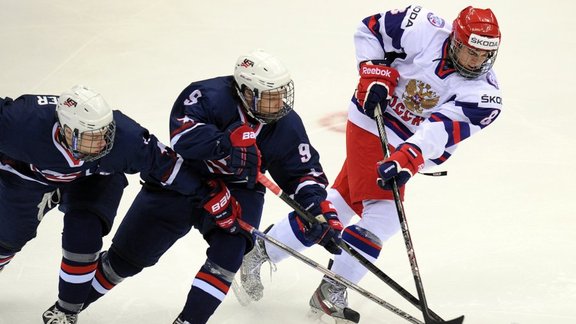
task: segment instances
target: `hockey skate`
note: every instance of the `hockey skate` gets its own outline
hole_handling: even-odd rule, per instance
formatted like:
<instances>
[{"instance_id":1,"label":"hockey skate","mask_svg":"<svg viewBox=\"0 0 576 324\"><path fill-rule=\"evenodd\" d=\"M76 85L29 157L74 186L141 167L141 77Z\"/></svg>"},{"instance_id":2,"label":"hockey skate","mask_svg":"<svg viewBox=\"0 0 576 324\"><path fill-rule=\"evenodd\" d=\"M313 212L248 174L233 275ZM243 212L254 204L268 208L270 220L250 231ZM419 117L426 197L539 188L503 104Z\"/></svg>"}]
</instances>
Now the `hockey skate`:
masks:
<instances>
[{"instance_id":1,"label":"hockey skate","mask_svg":"<svg viewBox=\"0 0 576 324\"><path fill-rule=\"evenodd\" d=\"M174 324L190 324L189 322L181 319L180 314L173 323Z\"/></svg>"},{"instance_id":2,"label":"hockey skate","mask_svg":"<svg viewBox=\"0 0 576 324\"><path fill-rule=\"evenodd\" d=\"M241 285L251 300L256 301L260 300L263 296L264 287L261 281L260 273L261 267L265 261L270 262L271 268L271 272L275 270L275 266L270 260L265 250L264 241L260 239L255 240L254 248L249 253L245 255L240 271Z\"/></svg>"},{"instance_id":3,"label":"hockey skate","mask_svg":"<svg viewBox=\"0 0 576 324\"><path fill-rule=\"evenodd\" d=\"M358 323L360 318L360 314L352 309L348 308L347 294L346 287L330 278L324 276L322 281L312 296L309 302L310 308L309 317L315 319L319 319L325 314L333 318L336 324L354 323Z\"/></svg>"},{"instance_id":4,"label":"hockey skate","mask_svg":"<svg viewBox=\"0 0 576 324\"><path fill-rule=\"evenodd\" d=\"M78 315L76 314L68 314L58 309L56 304L55 304L44 312L42 316L44 324L76 324Z\"/></svg>"}]
</instances>

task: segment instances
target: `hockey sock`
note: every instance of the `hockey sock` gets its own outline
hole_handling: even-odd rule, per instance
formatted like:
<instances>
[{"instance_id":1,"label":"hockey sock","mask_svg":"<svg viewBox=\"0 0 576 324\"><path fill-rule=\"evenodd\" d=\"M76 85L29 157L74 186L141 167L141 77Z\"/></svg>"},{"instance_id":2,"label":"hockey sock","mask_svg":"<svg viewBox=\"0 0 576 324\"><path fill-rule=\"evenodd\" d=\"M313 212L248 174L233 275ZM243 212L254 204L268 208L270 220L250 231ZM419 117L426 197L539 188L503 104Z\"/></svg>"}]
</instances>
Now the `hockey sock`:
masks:
<instances>
[{"instance_id":1,"label":"hockey sock","mask_svg":"<svg viewBox=\"0 0 576 324\"><path fill-rule=\"evenodd\" d=\"M345 241L356 250L358 251L371 262L374 262L380 254L382 243L378 237L369 231L357 225L353 225L348 227L343 231L342 238ZM367 272L368 270L353 257L347 253L343 253L334 257L334 263L332 269L337 274L342 275L354 283L358 283Z\"/></svg>"},{"instance_id":2,"label":"hockey sock","mask_svg":"<svg viewBox=\"0 0 576 324\"><path fill-rule=\"evenodd\" d=\"M6 255L0 254L0 271L13 259L14 255L15 254L10 255Z\"/></svg>"},{"instance_id":3,"label":"hockey sock","mask_svg":"<svg viewBox=\"0 0 576 324\"><path fill-rule=\"evenodd\" d=\"M186 304L181 314L181 318L192 324L203 324L207 322L210 317L220 305L228 292L234 276L233 272L227 271L209 260L208 259L197 274L193 282L192 287L187 297Z\"/></svg>"},{"instance_id":4,"label":"hockey sock","mask_svg":"<svg viewBox=\"0 0 576 324\"><path fill-rule=\"evenodd\" d=\"M83 211L71 211L65 215L64 228L62 240L63 254L60 271L58 305L62 308L70 312L79 313L91 289L91 283L96 271L99 254L102 244L102 225L99 219L96 215Z\"/></svg>"},{"instance_id":5,"label":"hockey sock","mask_svg":"<svg viewBox=\"0 0 576 324\"><path fill-rule=\"evenodd\" d=\"M273 226L267 234L268 235L280 241L296 251L300 252L306 249L308 247L303 243L303 239L301 233L296 224L292 224L288 217L284 217L277 223ZM265 243L266 252L272 263L277 263L292 255L287 252L271 244Z\"/></svg>"},{"instance_id":6,"label":"hockey sock","mask_svg":"<svg viewBox=\"0 0 576 324\"><path fill-rule=\"evenodd\" d=\"M187 297L186 303L181 315L182 320L186 320L192 324L202 323L206 323L210 317L220 305L228 292L235 274L241 266L244 253L247 242L243 235L231 235L223 231L214 231L208 238L209 247L207 251L207 259L204 265L200 269L193 281L191 289Z\"/></svg>"},{"instance_id":7,"label":"hockey sock","mask_svg":"<svg viewBox=\"0 0 576 324\"><path fill-rule=\"evenodd\" d=\"M92 303L107 293L118 284L124 280L126 276L121 276L118 271L113 268L112 263L116 267L123 269L123 274L128 273L132 275L139 273L143 268L136 267L126 262L112 250L109 251L103 252L102 251L94 279L92 281L92 286L89 294L84 303L83 309L85 309Z\"/></svg>"}]
</instances>

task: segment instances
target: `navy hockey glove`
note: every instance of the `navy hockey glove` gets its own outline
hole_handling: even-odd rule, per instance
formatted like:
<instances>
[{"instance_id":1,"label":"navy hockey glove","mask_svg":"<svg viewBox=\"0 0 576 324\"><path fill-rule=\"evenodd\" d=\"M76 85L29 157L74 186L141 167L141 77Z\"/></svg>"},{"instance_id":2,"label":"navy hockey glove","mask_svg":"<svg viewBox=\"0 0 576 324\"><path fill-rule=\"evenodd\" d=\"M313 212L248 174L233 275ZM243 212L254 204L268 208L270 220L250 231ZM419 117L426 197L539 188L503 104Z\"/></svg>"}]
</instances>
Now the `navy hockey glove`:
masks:
<instances>
[{"instance_id":1,"label":"navy hockey glove","mask_svg":"<svg viewBox=\"0 0 576 324\"><path fill-rule=\"evenodd\" d=\"M208 180L208 185L211 189L207 199L203 204L203 208L208 212L209 216L213 218L217 226L228 232L233 234L237 233L242 229L238 223L237 218L241 218L241 209L240 205L232 195L222 180Z\"/></svg>"},{"instance_id":2,"label":"navy hockey glove","mask_svg":"<svg viewBox=\"0 0 576 324\"><path fill-rule=\"evenodd\" d=\"M402 186L424 166L424 162L421 150L418 146L410 143L404 143L399 146L395 152L391 154L389 158L383 160L377 163L377 170L379 177L377 181L380 187L386 190L392 190L392 183L391 179L396 179L398 187Z\"/></svg>"},{"instance_id":3,"label":"navy hockey glove","mask_svg":"<svg viewBox=\"0 0 576 324\"><path fill-rule=\"evenodd\" d=\"M260 169L261 159L260 152L256 144L256 135L253 129L245 124L235 123L228 130L231 147L229 158L228 166L233 173L240 178L247 180L247 187L250 189L254 188L257 181L257 176Z\"/></svg>"},{"instance_id":4,"label":"navy hockey glove","mask_svg":"<svg viewBox=\"0 0 576 324\"><path fill-rule=\"evenodd\" d=\"M385 109L397 85L399 78L399 74L397 70L391 67L384 65L384 61L379 60L361 62L359 68L360 79L356 91L355 96L367 116L374 118L375 116L374 112L378 104Z\"/></svg>"},{"instance_id":5,"label":"navy hockey glove","mask_svg":"<svg viewBox=\"0 0 576 324\"><path fill-rule=\"evenodd\" d=\"M340 234L343 229L343 226L338 217L335 209L330 201L325 200L320 203L320 214L316 216L317 222L310 224L297 213L294 215L299 218L302 225L301 230L306 241L323 246L328 251L333 254L340 254L342 250L339 246L341 239Z\"/></svg>"}]
</instances>

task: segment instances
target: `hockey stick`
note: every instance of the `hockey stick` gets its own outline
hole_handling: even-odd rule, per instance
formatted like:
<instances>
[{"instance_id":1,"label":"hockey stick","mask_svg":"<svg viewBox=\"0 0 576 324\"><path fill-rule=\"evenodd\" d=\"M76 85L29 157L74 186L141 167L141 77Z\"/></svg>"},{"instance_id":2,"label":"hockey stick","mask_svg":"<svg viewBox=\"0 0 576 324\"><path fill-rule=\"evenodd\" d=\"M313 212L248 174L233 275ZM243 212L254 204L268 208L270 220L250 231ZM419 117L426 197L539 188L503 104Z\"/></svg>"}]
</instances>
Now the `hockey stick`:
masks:
<instances>
[{"instance_id":1,"label":"hockey stick","mask_svg":"<svg viewBox=\"0 0 576 324\"><path fill-rule=\"evenodd\" d=\"M258 230L251 225L239 219L238 220L241 227L252 234L261 238L274 245L295 257L334 280L366 297L381 306L412 323L417 324L424 324L424 323L405 312L364 289L343 277L337 274L309 258L294 250L281 242L266 234Z\"/></svg>"},{"instance_id":2,"label":"hockey stick","mask_svg":"<svg viewBox=\"0 0 576 324\"><path fill-rule=\"evenodd\" d=\"M376 266L357 251L351 247L344 241L340 241L339 246L375 275L412 304L422 311L422 307L420 301ZM302 207L298 202L291 198L288 194L284 193L280 187L260 172L258 175L258 181L280 198L286 203L307 221L310 223L316 223L320 221L307 210ZM440 322L444 322L441 317L430 310L428 310L433 318Z\"/></svg>"},{"instance_id":3,"label":"hockey stick","mask_svg":"<svg viewBox=\"0 0 576 324\"><path fill-rule=\"evenodd\" d=\"M430 324L442 323L442 322L454 324L462 324L465 316L461 316L455 319L447 321L443 321L433 317L431 310L428 307L424 291L421 277L414 250L403 205L401 200L397 183L395 179L391 179L393 194L404 239L414 279L425 323ZM378 104L375 110L375 117L383 151L385 158L390 158L390 151L385 129L382 109L380 105Z\"/></svg>"}]
</instances>

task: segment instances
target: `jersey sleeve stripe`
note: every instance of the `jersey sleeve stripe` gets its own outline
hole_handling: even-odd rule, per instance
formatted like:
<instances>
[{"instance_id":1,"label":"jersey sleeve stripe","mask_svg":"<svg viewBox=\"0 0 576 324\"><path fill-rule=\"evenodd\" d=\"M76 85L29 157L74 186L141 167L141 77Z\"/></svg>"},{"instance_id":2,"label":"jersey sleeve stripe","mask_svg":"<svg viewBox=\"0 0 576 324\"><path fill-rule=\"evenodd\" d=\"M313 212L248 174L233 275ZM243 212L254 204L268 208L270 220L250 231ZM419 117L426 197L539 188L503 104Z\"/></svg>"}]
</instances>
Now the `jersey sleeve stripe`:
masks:
<instances>
[{"instance_id":1,"label":"jersey sleeve stripe","mask_svg":"<svg viewBox=\"0 0 576 324\"><path fill-rule=\"evenodd\" d=\"M380 21L381 15L377 14L363 19L363 22L370 31L374 37L376 37L381 47L384 48L384 44L383 40L382 35L380 32Z\"/></svg>"}]
</instances>

